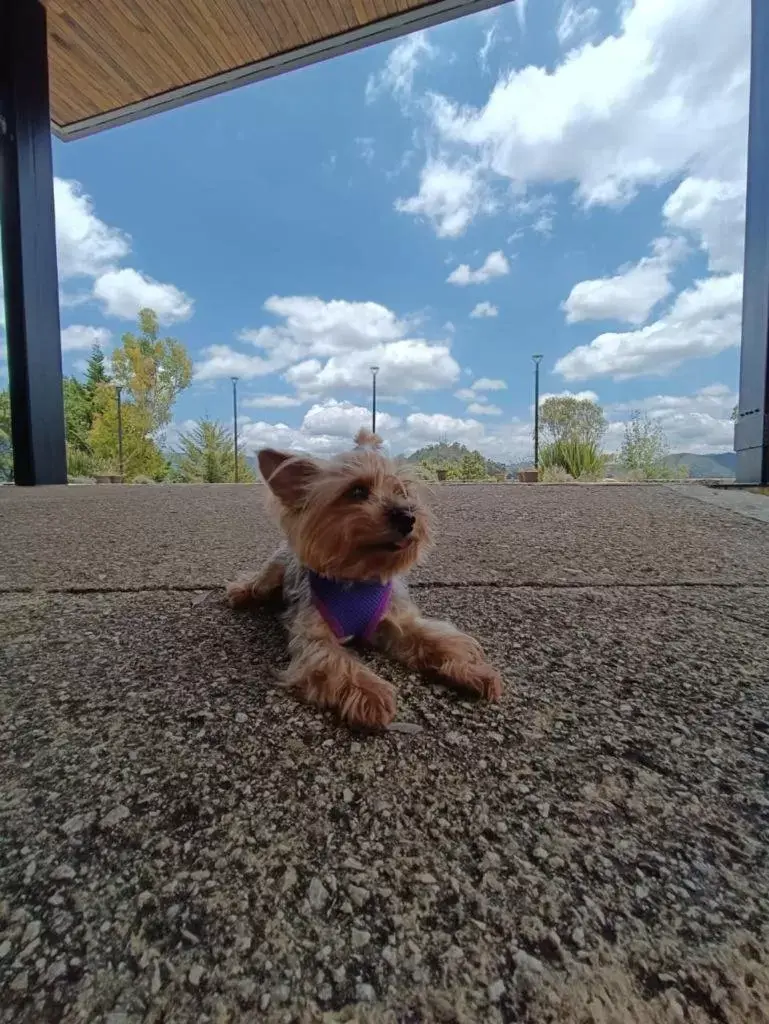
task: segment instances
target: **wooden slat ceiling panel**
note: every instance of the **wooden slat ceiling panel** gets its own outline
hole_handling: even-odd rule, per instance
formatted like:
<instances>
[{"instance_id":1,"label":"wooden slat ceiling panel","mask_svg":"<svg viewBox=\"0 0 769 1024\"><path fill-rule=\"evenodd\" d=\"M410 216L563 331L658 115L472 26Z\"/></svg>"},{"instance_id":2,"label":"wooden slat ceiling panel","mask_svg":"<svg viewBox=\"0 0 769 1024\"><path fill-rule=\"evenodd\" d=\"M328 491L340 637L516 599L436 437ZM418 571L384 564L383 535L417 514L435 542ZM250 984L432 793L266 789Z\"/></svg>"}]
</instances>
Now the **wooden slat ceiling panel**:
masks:
<instances>
[{"instance_id":1,"label":"wooden slat ceiling panel","mask_svg":"<svg viewBox=\"0 0 769 1024\"><path fill-rule=\"evenodd\" d=\"M241 69L416 11L442 7L477 9L495 4L501 0L44 0L48 13L49 55L52 120L55 128L65 135L73 126Z\"/></svg>"}]
</instances>

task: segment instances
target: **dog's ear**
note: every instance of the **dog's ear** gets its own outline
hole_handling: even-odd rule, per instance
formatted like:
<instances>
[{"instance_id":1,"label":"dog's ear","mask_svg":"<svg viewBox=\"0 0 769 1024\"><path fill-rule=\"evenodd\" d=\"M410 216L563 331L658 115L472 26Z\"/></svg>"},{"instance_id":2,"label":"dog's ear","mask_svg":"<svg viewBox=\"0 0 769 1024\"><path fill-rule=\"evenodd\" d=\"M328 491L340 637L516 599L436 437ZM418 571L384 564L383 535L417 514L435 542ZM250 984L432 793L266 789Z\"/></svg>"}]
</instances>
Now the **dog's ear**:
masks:
<instances>
[{"instance_id":1,"label":"dog's ear","mask_svg":"<svg viewBox=\"0 0 769 1024\"><path fill-rule=\"evenodd\" d=\"M318 472L319 467L310 459L271 449L263 449L258 454L258 462L261 473L269 488L284 505L292 507L302 504L309 485Z\"/></svg>"}]
</instances>

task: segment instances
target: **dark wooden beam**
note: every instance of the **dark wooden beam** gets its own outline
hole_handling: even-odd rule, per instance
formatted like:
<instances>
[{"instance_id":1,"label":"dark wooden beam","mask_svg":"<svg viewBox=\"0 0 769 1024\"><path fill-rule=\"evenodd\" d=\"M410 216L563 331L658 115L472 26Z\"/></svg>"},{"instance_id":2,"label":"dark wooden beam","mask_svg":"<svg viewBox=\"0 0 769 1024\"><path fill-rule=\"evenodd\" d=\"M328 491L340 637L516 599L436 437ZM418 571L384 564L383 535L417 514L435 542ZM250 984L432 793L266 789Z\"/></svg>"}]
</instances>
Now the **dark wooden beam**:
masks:
<instances>
[{"instance_id":1,"label":"dark wooden beam","mask_svg":"<svg viewBox=\"0 0 769 1024\"><path fill-rule=\"evenodd\" d=\"M60 329L48 81L46 14L39 0L0 0L0 214L2 226L2 251L15 482L20 485L63 484L67 482Z\"/></svg>"},{"instance_id":2,"label":"dark wooden beam","mask_svg":"<svg viewBox=\"0 0 769 1024\"><path fill-rule=\"evenodd\" d=\"M765 0L752 0L751 73L743 309L739 404L735 433L735 448L737 456L736 479L738 483L769 484L769 3Z\"/></svg>"}]
</instances>

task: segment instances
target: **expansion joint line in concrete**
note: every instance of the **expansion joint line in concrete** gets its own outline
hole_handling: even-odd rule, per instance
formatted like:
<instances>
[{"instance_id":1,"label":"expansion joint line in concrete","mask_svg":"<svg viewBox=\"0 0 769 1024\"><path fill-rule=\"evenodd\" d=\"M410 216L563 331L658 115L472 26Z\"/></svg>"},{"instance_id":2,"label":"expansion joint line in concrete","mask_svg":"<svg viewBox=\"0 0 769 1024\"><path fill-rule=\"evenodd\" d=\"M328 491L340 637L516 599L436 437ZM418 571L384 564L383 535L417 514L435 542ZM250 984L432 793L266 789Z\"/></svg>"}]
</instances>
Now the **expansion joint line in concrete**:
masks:
<instances>
[{"instance_id":1,"label":"expansion joint line in concrete","mask_svg":"<svg viewBox=\"0 0 769 1024\"><path fill-rule=\"evenodd\" d=\"M632 581L501 581L466 581L458 582L430 581L411 583L409 589L413 591L483 589L502 591L533 590L537 591L562 590L573 591L610 590L642 590L665 591L688 590L718 590L737 591L743 589L769 589L769 582L748 582L687 580L674 582ZM31 586L14 587L0 585L0 595L67 595L72 596L102 594L125 594L224 593L220 584L195 583L174 585L166 584L133 586L75 585L67 587Z\"/></svg>"}]
</instances>

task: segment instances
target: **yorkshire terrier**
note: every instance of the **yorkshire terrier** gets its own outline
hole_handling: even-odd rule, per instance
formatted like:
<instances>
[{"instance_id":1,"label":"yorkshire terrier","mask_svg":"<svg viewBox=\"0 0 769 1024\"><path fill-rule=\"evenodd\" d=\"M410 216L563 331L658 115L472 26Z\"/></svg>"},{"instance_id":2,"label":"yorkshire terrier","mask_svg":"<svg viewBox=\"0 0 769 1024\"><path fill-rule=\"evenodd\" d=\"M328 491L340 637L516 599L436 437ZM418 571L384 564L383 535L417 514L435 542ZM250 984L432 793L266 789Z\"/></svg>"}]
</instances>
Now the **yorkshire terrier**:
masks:
<instances>
[{"instance_id":1,"label":"yorkshire terrier","mask_svg":"<svg viewBox=\"0 0 769 1024\"><path fill-rule=\"evenodd\" d=\"M382 454L380 437L361 430L352 451L325 461L266 449L259 452L258 463L287 541L257 575L235 580L226 588L231 605L236 608L280 602L289 636L290 662L283 681L306 701L334 710L348 725L359 727L387 727L397 709L393 687L356 658L349 644L356 641L369 644L413 670L431 675L451 686L493 701L503 693L500 675L486 661L479 643L447 623L423 617L411 600L402 576L425 555L431 544L431 517L423 502L420 483Z\"/></svg>"}]
</instances>

